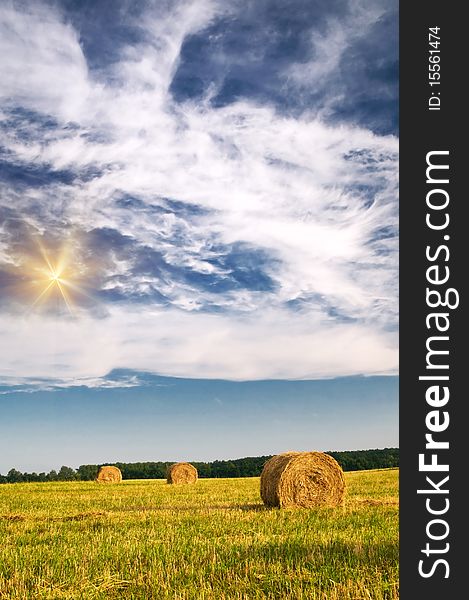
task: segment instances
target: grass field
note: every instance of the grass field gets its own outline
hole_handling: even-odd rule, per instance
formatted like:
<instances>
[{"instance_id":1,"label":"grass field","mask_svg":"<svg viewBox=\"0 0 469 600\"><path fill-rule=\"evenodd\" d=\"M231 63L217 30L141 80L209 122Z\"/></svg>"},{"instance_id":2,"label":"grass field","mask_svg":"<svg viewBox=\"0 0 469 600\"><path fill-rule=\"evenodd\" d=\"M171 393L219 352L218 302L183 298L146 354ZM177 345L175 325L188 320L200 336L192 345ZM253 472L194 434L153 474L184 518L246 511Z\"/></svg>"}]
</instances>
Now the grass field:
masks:
<instances>
[{"instance_id":1,"label":"grass field","mask_svg":"<svg viewBox=\"0 0 469 600\"><path fill-rule=\"evenodd\" d=\"M190 600L259 599L264 598L298 600L398 599L398 469L345 473L349 491L344 508L305 510L265 509L259 498L259 478L199 480L196 486L169 486L162 480L125 481L121 484L101 485L91 482L10 484L0 485L0 599L93 599Z\"/></svg>"}]
</instances>

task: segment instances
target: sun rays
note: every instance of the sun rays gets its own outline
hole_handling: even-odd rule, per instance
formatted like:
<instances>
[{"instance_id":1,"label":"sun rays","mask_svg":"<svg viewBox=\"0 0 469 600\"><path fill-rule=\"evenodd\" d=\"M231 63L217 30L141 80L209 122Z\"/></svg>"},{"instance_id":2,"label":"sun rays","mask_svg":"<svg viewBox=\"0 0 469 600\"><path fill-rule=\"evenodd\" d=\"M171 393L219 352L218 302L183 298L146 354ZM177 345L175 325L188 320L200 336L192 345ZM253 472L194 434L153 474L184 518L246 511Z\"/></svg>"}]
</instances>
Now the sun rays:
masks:
<instances>
[{"instance_id":1,"label":"sun rays","mask_svg":"<svg viewBox=\"0 0 469 600\"><path fill-rule=\"evenodd\" d=\"M23 288L22 295L28 306L28 312L35 312L40 311L62 316L76 317L80 306L85 303L88 305L95 300L90 293L90 279L91 265L83 262L81 246L76 239L70 237L59 242L49 240L47 244L42 239L36 238L32 248L36 249L24 257L21 265Z\"/></svg>"},{"instance_id":2,"label":"sun rays","mask_svg":"<svg viewBox=\"0 0 469 600\"><path fill-rule=\"evenodd\" d=\"M32 273L31 283L38 292L32 304L31 309L40 306L59 308L65 308L67 312L70 316L74 316L73 301L74 273L70 263L70 248L66 245L62 246L55 261L42 243L38 243L40 250L40 255L42 262L39 259L35 265L33 260L30 266Z\"/></svg>"},{"instance_id":3,"label":"sun rays","mask_svg":"<svg viewBox=\"0 0 469 600\"><path fill-rule=\"evenodd\" d=\"M33 307L43 302L47 302L54 294L58 294L63 301L70 315L73 316L72 304L70 296L68 292L67 287L69 284L68 280L63 277L53 269L44 280L44 288L37 297L31 306ZM37 285L40 285L40 280Z\"/></svg>"}]
</instances>

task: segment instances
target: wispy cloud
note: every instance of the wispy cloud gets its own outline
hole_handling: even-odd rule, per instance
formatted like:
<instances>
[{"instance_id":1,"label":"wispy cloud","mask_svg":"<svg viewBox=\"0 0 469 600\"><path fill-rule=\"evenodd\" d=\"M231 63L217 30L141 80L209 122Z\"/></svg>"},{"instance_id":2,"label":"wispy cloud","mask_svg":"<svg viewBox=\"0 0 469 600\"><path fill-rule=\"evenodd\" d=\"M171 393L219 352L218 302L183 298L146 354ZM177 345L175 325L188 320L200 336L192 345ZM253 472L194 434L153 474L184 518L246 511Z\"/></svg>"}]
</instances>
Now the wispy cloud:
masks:
<instances>
[{"instance_id":1,"label":"wispy cloud","mask_svg":"<svg viewBox=\"0 0 469 600\"><path fill-rule=\"evenodd\" d=\"M0 377L0 395L6 395L14 393L32 393L48 391L57 391L71 388L108 389L140 387L145 384L137 373L130 373L120 374L112 372L102 377L77 377L72 379L48 378L12 377Z\"/></svg>"},{"instance_id":2,"label":"wispy cloud","mask_svg":"<svg viewBox=\"0 0 469 600\"><path fill-rule=\"evenodd\" d=\"M184 43L226 19L236 19L236 9L217 2L179 2L150 4L142 16L127 15L134 37L114 51L111 60L99 66L84 51L83 36L58 9L38 3L26 8L13 3L0 8L1 154L5 172L0 207L3 216L0 252L0 283L4 289L0 330L9 350L1 360L8 377L98 378L116 367L149 370L178 376L225 377L236 379L277 377L298 378L396 371L397 277L397 137L379 134L346 119L342 122L323 121L321 110L281 111L275 102L241 95L221 104L213 103L214 88L209 86L196 98L177 96L173 83L184 58ZM29 300L20 289L28 278L24 265L32 260L39 242L55 252L66 239L73 249L72 260L86 293L77 294L74 320L48 313L24 315ZM300 70L297 59L281 65L284 85L314 87L307 76L337 78L340 62L352 40L344 34L342 14L326 19L320 33L311 31L312 57ZM384 12L379 9L375 20L368 15L365 27L373 28ZM354 19L364 18L355 6Z\"/></svg>"}]
</instances>

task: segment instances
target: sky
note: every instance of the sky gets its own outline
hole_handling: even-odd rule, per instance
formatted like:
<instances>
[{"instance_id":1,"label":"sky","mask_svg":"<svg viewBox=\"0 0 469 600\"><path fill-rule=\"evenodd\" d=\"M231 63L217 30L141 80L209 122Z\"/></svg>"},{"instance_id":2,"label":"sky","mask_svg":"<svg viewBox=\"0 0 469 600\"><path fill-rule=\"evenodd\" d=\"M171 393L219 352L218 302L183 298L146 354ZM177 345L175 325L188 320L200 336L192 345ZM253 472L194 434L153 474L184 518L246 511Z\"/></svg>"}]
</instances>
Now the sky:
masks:
<instances>
[{"instance_id":1,"label":"sky","mask_svg":"<svg viewBox=\"0 0 469 600\"><path fill-rule=\"evenodd\" d=\"M398 35L397 2L382 0L195 0L140 2L6 1L0 5L0 428L0 455L10 452L8 466L29 465L56 467L53 436L34 437L34 422L73 436L89 423L84 441L64 451L70 463L93 462L91 449L102 458L92 415L119 407L113 426L119 429L142 414L117 457L118 446L103 460L162 459L168 454L199 460L268 453L294 446L294 431L313 430L321 413L331 441L298 436L297 445L337 449L397 445L398 316L397 312L398 226ZM211 411L201 390L221 382L231 401L248 385L250 402L238 401L237 441L221 447L213 430L225 431L230 408ZM368 434L344 435L338 403L349 401L350 381L357 382L364 401L352 394ZM272 390L272 401L299 407L283 434L266 399L263 419L258 419L256 390L261 381ZM190 414L206 414L193 447L182 453L179 441L167 433L177 428L181 406ZM151 451L152 435L147 418L161 401L166 406L155 427L167 442ZM324 413L317 410L322 384L343 392L324 395ZM173 394L161 394L160 377L171 378ZM65 418L69 405L81 415L77 426ZM368 399L379 394L382 412L369 410ZM37 442L34 452L21 442L27 430ZM242 425L244 419L259 425L255 432Z\"/></svg>"},{"instance_id":2,"label":"sky","mask_svg":"<svg viewBox=\"0 0 469 600\"><path fill-rule=\"evenodd\" d=\"M320 451L362 449L364 441L369 448L397 447L397 377L354 377L310 381L234 381L175 378L133 373L135 386L91 389L77 386L52 392L42 391L27 393L10 392L2 410L2 438L0 442L0 473L6 474L13 464L21 471L46 471L66 465L75 468L82 464L122 462L199 460L204 461L274 454L291 449L305 451L313 449ZM116 383L130 375L124 371L114 371L111 376Z\"/></svg>"}]
</instances>

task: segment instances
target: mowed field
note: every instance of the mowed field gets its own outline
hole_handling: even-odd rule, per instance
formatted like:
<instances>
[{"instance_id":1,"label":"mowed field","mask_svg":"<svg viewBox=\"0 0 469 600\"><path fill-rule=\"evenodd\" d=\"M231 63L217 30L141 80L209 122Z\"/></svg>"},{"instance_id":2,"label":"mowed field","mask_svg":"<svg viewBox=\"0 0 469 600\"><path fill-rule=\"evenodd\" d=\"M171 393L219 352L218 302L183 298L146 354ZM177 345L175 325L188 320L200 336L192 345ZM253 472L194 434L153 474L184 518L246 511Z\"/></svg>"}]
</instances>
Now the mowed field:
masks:
<instances>
[{"instance_id":1,"label":"mowed field","mask_svg":"<svg viewBox=\"0 0 469 600\"><path fill-rule=\"evenodd\" d=\"M85 482L10 484L0 485L0 599L110 599L121 598L149 600L299 599L343 600L354 599L398 599L398 469L346 472L347 498L344 508L298 509L265 509L259 497L259 478L231 479L202 479L194 486L170 486L161 480L136 480L107 485Z\"/></svg>"}]
</instances>

